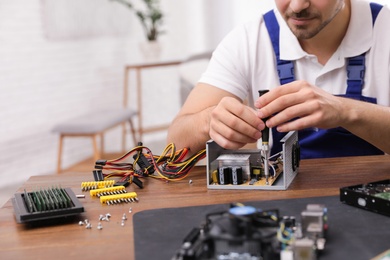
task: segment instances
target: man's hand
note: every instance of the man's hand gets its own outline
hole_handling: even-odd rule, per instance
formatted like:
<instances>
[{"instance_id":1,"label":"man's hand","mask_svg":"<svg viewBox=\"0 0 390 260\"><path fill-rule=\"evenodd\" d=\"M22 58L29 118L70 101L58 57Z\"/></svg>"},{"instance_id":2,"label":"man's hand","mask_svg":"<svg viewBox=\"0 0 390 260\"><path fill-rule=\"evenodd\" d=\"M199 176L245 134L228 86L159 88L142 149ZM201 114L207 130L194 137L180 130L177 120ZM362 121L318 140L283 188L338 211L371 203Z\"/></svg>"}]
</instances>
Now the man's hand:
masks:
<instances>
[{"instance_id":1,"label":"man's hand","mask_svg":"<svg viewBox=\"0 0 390 260\"><path fill-rule=\"evenodd\" d=\"M210 131L209 133L211 138L222 147L228 149L238 149L249 143L253 143L261 138L261 131L266 126L258 116L255 110L243 104L233 97L224 97L212 111L211 113L210 126Z\"/></svg>"},{"instance_id":2,"label":"man's hand","mask_svg":"<svg viewBox=\"0 0 390 260\"><path fill-rule=\"evenodd\" d=\"M273 89L259 98L255 103L255 107L259 108L257 115L261 118L265 118L270 117L266 123L268 127L277 127L278 132L286 132L294 130L300 130L305 128L316 127L325 129L337 127L347 123L346 111L343 102L344 99L328 93L317 87L311 85L305 81L295 81Z\"/></svg>"}]
</instances>

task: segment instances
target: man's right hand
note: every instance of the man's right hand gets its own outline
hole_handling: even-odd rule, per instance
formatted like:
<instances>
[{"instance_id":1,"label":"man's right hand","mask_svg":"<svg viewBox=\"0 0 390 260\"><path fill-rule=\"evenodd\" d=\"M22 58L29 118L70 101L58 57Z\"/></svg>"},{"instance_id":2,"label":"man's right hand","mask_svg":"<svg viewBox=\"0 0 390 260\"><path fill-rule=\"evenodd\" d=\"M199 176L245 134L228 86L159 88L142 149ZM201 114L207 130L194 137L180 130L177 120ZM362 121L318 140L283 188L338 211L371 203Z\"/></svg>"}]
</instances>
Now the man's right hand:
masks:
<instances>
[{"instance_id":1,"label":"man's right hand","mask_svg":"<svg viewBox=\"0 0 390 260\"><path fill-rule=\"evenodd\" d=\"M253 143L261 138L261 131L265 126L264 122L258 117L255 110L242 103L238 100L232 97L224 97L212 111L210 121L210 131L209 133L211 138L222 147L228 149L238 149L249 143Z\"/></svg>"}]
</instances>

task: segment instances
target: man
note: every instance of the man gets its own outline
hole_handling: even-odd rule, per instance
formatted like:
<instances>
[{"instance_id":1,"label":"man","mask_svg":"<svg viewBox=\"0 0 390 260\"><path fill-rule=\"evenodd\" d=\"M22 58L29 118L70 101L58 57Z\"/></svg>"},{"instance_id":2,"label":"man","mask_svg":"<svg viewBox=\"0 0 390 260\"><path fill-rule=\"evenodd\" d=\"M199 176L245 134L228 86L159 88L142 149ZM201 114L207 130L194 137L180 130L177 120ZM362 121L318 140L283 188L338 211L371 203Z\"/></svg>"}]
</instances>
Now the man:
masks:
<instances>
[{"instance_id":1,"label":"man","mask_svg":"<svg viewBox=\"0 0 390 260\"><path fill-rule=\"evenodd\" d=\"M207 140L212 139L226 149L238 149L249 143L253 143L260 139L265 125L273 130L273 152L277 152L279 139L289 131L299 130L302 158L307 158L381 154L390 152L390 37L388 33L390 22L390 12L388 8L371 7L369 2L361 0L275 0L276 9L256 20L235 29L225 38L214 52L208 68L172 123L168 135L168 141L173 142L179 147L188 147L194 152L204 148ZM291 64L292 68L280 73L279 60L283 63ZM258 98L258 90L270 89L268 93Z\"/></svg>"}]
</instances>

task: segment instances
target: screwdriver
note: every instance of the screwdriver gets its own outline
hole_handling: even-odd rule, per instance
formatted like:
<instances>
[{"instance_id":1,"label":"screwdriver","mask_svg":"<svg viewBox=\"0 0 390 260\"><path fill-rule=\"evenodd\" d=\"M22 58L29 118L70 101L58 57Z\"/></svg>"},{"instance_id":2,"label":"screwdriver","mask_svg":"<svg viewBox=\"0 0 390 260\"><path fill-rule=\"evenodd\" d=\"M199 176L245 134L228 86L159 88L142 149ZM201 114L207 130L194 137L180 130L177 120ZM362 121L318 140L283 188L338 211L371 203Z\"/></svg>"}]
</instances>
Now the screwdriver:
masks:
<instances>
[{"instance_id":1,"label":"screwdriver","mask_svg":"<svg viewBox=\"0 0 390 260\"><path fill-rule=\"evenodd\" d=\"M269 159L268 155L269 147L269 129L266 125L265 127L262 131L262 150L264 157L264 172L266 180L266 183L264 184L268 185L269 183ZM259 96L261 96L270 91L268 90L259 90ZM268 119L269 118L264 118L261 120L265 123Z\"/></svg>"}]
</instances>

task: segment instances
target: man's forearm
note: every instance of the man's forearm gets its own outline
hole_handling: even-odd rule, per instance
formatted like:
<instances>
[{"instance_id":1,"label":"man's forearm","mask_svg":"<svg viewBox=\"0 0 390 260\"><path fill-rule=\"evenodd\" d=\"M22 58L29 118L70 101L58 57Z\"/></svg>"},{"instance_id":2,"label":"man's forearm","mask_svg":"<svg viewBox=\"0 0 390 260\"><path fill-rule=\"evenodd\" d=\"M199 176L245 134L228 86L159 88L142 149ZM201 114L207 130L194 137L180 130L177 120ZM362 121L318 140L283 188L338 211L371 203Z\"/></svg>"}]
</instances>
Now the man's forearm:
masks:
<instances>
[{"instance_id":1,"label":"man's forearm","mask_svg":"<svg viewBox=\"0 0 390 260\"><path fill-rule=\"evenodd\" d=\"M189 148L192 154L197 152L200 150L205 148L206 142L210 139L209 134L210 116L211 112L214 107L209 107L197 113L178 116L172 123L169 128L168 132L167 141L169 143L174 143L177 148L181 149L185 147Z\"/></svg>"},{"instance_id":2,"label":"man's forearm","mask_svg":"<svg viewBox=\"0 0 390 260\"><path fill-rule=\"evenodd\" d=\"M349 111L349 119L344 127L356 135L369 142L386 153L390 154L390 108L373 104L346 99L344 104L348 107L345 111Z\"/></svg>"}]
</instances>

